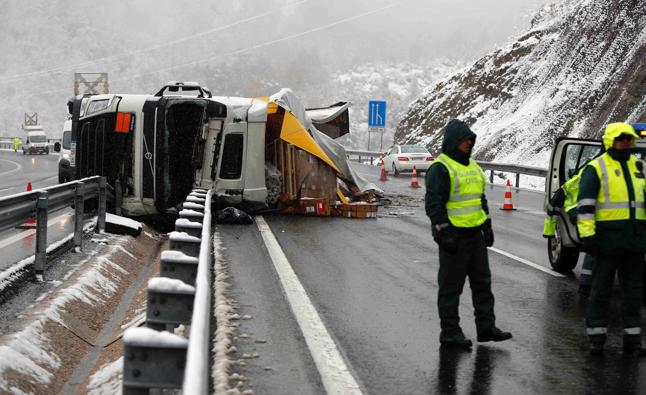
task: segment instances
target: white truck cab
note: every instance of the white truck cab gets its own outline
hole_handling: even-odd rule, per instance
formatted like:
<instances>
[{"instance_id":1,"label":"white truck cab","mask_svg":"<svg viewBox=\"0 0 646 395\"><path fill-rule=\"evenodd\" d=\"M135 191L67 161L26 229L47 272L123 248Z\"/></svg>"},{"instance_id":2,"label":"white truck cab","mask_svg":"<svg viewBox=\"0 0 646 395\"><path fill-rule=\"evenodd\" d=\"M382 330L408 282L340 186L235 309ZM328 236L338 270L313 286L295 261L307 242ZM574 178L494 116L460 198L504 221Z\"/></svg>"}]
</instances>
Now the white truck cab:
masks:
<instances>
[{"instance_id":1,"label":"white truck cab","mask_svg":"<svg viewBox=\"0 0 646 395\"><path fill-rule=\"evenodd\" d=\"M567 137L557 139L551 155L547 178L545 184L546 193L544 206L546 211L551 198L557 190L591 160L602 154L602 142L598 140L571 138ZM557 218L556 236L548 238L547 246L549 260L553 269L560 272L571 271L577 264L580 252L581 245L576 224L572 222L567 213L561 213ZM646 160L646 124L633 124L637 132L641 137L636 143L635 153L641 160Z\"/></svg>"}]
</instances>

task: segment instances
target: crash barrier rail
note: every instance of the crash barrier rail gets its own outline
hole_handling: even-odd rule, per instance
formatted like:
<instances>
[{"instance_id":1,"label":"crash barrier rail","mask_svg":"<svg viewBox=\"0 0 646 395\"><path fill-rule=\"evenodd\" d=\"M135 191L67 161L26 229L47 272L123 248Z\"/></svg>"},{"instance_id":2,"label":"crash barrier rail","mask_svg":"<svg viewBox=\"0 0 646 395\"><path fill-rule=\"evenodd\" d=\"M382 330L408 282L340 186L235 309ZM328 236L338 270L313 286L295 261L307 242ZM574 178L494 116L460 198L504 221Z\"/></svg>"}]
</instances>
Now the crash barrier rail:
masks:
<instances>
[{"instance_id":1,"label":"crash barrier rail","mask_svg":"<svg viewBox=\"0 0 646 395\"><path fill-rule=\"evenodd\" d=\"M36 234L35 258L33 267L35 274L42 275L46 264L47 228L48 214L74 205L75 215L75 229L73 239L73 247L83 250L83 222L84 202L89 199L98 198L98 222L96 231L105 230L106 197L106 182L105 177L95 176L49 187L0 198L0 231L23 225L31 227L35 226ZM35 220L35 224L29 223Z\"/></svg>"},{"instance_id":2,"label":"crash barrier rail","mask_svg":"<svg viewBox=\"0 0 646 395\"><path fill-rule=\"evenodd\" d=\"M498 163L478 161L478 164L485 170L489 170L490 172L489 181L493 184L494 175L494 171L500 171L512 173L515 173L515 187L519 189L520 183L520 174L547 178L548 169L536 167Z\"/></svg>"},{"instance_id":3,"label":"crash barrier rail","mask_svg":"<svg viewBox=\"0 0 646 395\"><path fill-rule=\"evenodd\" d=\"M149 280L147 292L146 327L127 329L123 337L124 347L122 391L124 395L148 393L150 389L182 389L183 394L205 394L209 392L209 372L211 328L211 279L212 262L211 203L213 191L193 190L184 203L175 226L175 231L170 233L170 250L161 253L160 277ZM190 326L188 338L175 334L180 325Z\"/></svg>"},{"instance_id":4,"label":"crash barrier rail","mask_svg":"<svg viewBox=\"0 0 646 395\"><path fill-rule=\"evenodd\" d=\"M541 177L545 178L548 174L548 170L543 168L500 163L477 161L478 164L485 170L489 170L490 172L489 180L493 184L494 175L494 171L500 171L512 173L515 173L515 188L520 186L520 174ZM385 153L374 151L370 151L350 150L346 149L345 151L349 158L357 157L359 162L361 162L362 158L370 158L372 165L374 158L379 158Z\"/></svg>"}]
</instances>

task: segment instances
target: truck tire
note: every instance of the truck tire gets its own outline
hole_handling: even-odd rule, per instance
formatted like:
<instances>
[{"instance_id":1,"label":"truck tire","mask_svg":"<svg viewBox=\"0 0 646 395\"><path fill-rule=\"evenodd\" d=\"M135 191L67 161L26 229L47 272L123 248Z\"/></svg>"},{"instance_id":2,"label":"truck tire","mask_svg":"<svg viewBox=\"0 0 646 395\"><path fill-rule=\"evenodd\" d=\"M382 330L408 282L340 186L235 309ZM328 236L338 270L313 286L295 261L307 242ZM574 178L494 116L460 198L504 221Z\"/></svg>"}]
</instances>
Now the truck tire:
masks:
<instances>
[{"instance_id":1,"label":"truck tire","mask_svg":"<svg viewBox=\"0 0 646 395\"><path fill-rule=\"evenodd\" d=\"M567 273L572 271L576 267L580 251L575 247L567 247L562 245L560 236L557 234L553 237L549 237L547 243L548 256L551 265L554 270L561 273Z\"/></svg>"}]
</instances>

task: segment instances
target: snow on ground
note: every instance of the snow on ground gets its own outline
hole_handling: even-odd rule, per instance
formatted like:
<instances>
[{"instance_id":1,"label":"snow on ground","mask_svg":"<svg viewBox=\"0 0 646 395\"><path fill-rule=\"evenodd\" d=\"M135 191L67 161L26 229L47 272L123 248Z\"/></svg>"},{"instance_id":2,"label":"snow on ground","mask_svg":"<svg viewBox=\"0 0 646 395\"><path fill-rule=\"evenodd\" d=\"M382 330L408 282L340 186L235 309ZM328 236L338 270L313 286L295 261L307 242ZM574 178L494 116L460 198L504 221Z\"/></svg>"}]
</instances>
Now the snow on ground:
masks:
<instances>
[{"instance_id":1,"label":"snow on ground","mask_svg":"<svg viewBox=\"0 0 646 395\"><path fill-rule=\"evenodd\" d=\"M23 275L23 271L29 266L33 265L35 256L31 256L20 261L14 265L0 273L0 292L9 287ZM74 234L72 233L64 238L51 244L47 247L46 252L49 253L57 249L66 243L73 239ZM96 217L84 226L84 232L88 232L92 230L96 221Z\"/></svg>"},{"instance_id":2,"label":"snow on ground","mask_svg":"<svg viewBox=\"0 0 646 395\"><path fill-rule=\"evenodd\" d=\"M60 364L60 357L55 354L50 346L50 340L44 331L45 324L49 321L54 321L64 325L60 313L67 304L79 301L91 304L99 304L117 290L115 282L114 265L110 258L121 246L110 246L108 252L98 257L96 265L90 268L80 275L72 286L54 291L54 296L48 307L35 315L34 321L22 330L0 340L0 353L3 357L0 361L0 390L11 392L7 385L4 375L11 371L17 371L33 378L34 382L45 385L52 381L52 371L58 369ZM115 243L125 241L126 236L110 236ZM89 256L79 263L81 267L93 257Z\"/></svg>"},{"instance_id":3,"label":"snow on ground","mask_svg":"<svg viewBox=\"0 0 646 395\"><path fill-rule=\"evenodd\" d=\"M89 384L87 388L87 393L91 395L120 394L121 390L122 375L123 357L121 357L110 363L103 365L96 373L91 376Z\"/></svg>"},{"instance_id":4,"label":"snow on ground","mask_svg":"<svg viewBox=\"0 0 646 395\"><path fill-rule=\"evenodd\" d=\"M225 249L222 245L218 232L215 231L213 237L215 283L214 281L215 317L218 324L216 330L214 344L212 349L214 364L212 370L212 379L214 383L215 390L215 394L237 395L238 394L251 394L254 392L248 389L241 393L238 387L231 388L229 382L235 380L234 376L230 374L229 370L232 364L237 362L230 357L236 350L232 345L232 341L238 326L236 322L239 317L235 312L234 302L230 297L228 293L230 287L229 278L228 260L223 253Z\"/></svg>"}]
</instances>

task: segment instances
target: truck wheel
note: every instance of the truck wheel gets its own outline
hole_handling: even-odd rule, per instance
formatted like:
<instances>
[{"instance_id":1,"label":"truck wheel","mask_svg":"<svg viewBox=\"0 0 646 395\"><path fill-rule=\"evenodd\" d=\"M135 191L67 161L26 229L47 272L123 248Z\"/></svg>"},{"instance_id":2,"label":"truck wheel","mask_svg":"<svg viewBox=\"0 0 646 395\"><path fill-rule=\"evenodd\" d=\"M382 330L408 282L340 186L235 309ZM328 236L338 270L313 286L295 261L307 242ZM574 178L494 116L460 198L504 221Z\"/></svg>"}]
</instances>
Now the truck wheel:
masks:
<instances>
[{"instance_id":1,"label":"truck wheel","mask_svg":"<svg viewBox=\"0 0 646 395\"><path fill-rule=\"evenodd\" d=\"M393 162L392 167L394 176L397 177L401 174L400 173L396 167L394 163Z\"/></svg>"},{"instance_id":2,"label":"truck wheel","mask_svg":"<svg viewBox=\"0 0 646 395\"><path fill-rule=\"evenodd\" d=\"M563 273L571 272L577 265L579 254L579 249L575 247L567 247L562 245L560 236L558 234L554 237L549 237L547 244L548 255L550 263L553 269L558 272Z\"/></svg>"}]
</instances>

